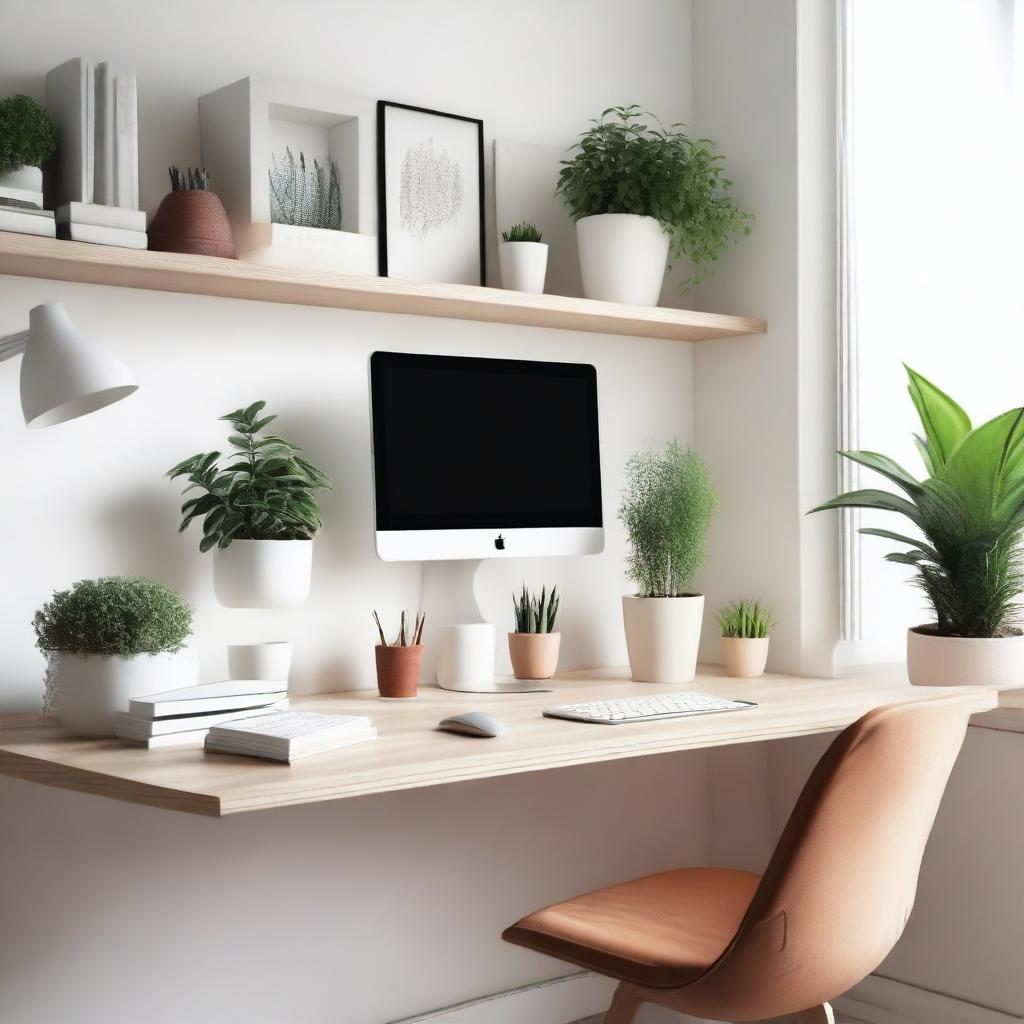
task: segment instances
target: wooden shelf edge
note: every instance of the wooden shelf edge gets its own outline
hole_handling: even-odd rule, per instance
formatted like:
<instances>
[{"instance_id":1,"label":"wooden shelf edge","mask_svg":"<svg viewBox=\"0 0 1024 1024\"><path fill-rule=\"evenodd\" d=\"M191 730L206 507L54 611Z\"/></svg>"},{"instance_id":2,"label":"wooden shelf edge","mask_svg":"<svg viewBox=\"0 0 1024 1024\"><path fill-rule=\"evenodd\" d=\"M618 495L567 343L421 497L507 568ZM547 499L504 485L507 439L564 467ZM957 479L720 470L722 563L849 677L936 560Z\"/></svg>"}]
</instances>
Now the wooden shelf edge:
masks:
<instances>
[{"instance_id":1,"label":"wooden shelf edge","mask_svg":"<svg viewBox=\"0 0 1024 1024\"><path fill-rule=\"evenodd\" d=\"M533 295L493 288L334 274L321 271L273 267L212 257L135 250L4 232L0 232L0 274L5 275L312 306L437 317L677 341L701 341L765 333L768 325L764 319L659 307L639 307L554 295Z\"/></svg>"}]
</instances>

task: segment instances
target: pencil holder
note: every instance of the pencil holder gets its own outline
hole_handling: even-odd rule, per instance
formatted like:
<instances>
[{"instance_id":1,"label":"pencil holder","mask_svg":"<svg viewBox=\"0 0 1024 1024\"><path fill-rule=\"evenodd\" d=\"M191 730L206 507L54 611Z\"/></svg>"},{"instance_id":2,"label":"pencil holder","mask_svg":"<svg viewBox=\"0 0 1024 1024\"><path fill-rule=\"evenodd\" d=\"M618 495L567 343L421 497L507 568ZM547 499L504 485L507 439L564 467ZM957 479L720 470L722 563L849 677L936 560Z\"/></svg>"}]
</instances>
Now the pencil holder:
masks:
<instances>
[{"instance_id":1,"label":"pencil holder","mask_svg":"<svg viewBox=\"0 0 1024 1024\"><path fill-rule=\"evenodd\" d=\"M423 644L402 646L391 646L377 645L375 651L378 689L382 698L409 698L416 697L423 656Z\"/></svg>"}]
</instances>

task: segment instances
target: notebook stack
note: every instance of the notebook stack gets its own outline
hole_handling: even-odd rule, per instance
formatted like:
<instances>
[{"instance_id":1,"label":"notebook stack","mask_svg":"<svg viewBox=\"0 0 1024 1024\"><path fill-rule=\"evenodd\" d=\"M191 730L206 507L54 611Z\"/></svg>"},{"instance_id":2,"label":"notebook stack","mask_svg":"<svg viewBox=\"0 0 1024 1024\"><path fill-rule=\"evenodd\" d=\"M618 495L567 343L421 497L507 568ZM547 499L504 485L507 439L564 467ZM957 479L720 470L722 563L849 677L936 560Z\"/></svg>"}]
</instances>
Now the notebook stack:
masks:
<instances>
[{"instance_id":1,"label":"notebook stack","mask_svg":"<svg viewBox=\"0 0 1024 1024\"><path fill-rule=\"evenodd\" d=\"M225 722L212 728L206 737L205 746L207 751L256 757L287 763L310 756L340 749L375 738L377 733L368 717L331 715L308 712L285 711L278 713L264 714L249 720Z\"/></svg>"},{"instance_id":2,"label":"notebook stack","mask_svg":"<svg viewBox=\"0 0 1024 1024\"><path fill-rule=\"evenodd\" d=\"M0 230L55 237L54 211L43 209L43 193L32 189L10 185L0 185Z\"/></svg>"},{"instance_id":3,"label":"notebook stack","mask_svg":"<svg viewBox=\"0 0 1024 1024\"><path fill-rule=\"evenodd\" d=\"M138 743L150 749L183 746L201 746L211 728L225 723L281 711L288 708L286 684L259 681L232 680L192 686L150 695L130 701L128 712L121 712L116 716L115 733L120 738Z\"/></svg>"},{"instance_id":4,"label":"notebook stack","mask_svg":"<svg viewBox=\"0 0 1024 1024\"><path fill-rule=\"evenodd\" d=\"M68 240L143 249L147 248L146 213L142 211L91 203L69 202L59 207L56 212L57 236Z\"/></svg>"}]
</instances>

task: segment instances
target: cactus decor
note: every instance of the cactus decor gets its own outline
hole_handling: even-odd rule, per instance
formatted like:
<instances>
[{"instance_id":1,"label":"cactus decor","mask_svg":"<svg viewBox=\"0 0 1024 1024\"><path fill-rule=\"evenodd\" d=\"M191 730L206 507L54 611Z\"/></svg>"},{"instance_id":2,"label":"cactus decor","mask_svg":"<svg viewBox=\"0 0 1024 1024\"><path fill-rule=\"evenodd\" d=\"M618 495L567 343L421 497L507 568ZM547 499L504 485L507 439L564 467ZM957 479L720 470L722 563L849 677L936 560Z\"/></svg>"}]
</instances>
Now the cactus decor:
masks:
<instances>
[{"instance_id":1,"label":"cactus decor","mask_svg":"<svg viewBox=\"0 0 1024 1024\"><path fill-rule=\"evenodd\" d=\"M553 633L560 599L557 593L557 587L553 587L549 597L544 587L539 597L532 595L524 583L520 597L513 596L515 615L517 633Z\"/></svg>"},{"instance_id":2,"label":"cactus decor","mask_svg":"<svg viewBox=\"0 0 1024 1024\"><path fill-rule=\"evenodd\" d=\"M172 190L164 197L148 228L148 247L152 250L229 258L235 258L235 246L231 226L221 200L210 188L210 174L205 168L180 167L171 165L168 169Z\"/></svg>"},{"instance_id":3,"label":"cactus decor","mask_svg":"<svg viewBox=\"0 0 1024 1024\"><path fill-rule=\"evenodd\" d=\"M514 675L518 679L547 679L554 675L557 665L560 643L560 634L554 630L560 599L556 587L552 587L550 594L543 587L539 596L532 594L524 583L520 596L513 595L516 631L508 634L509 652Z\"/></svg>"},{"instance_id":4,"label":"cactus decor","mask_svg":"<svg viewBox=\"0 0 1024 1024\"><path fill-rule=\"evenodd\" d=\"M285 154L272 154L272 166L268 173L270 196L270 217L272 223L332 230L341 230L342 207L338 167L336 162L328 158L323 165L314 158L312 169L308 169L304 153L300 151L297 162L292 150L286 147Z\"/></svg>"},{"instance_id":5,"label":"cactus decor","mask_svg":"<svg viewBox=\"0 0 1024 1024\"><path fill-rule=\"evenodd\" d=\"M173 165L168 168L172 186L172 191L208 191L210 181L209 172L204 168L197 168L187 167L184 172L178 167Z\"/></svg>"}]
</instances>

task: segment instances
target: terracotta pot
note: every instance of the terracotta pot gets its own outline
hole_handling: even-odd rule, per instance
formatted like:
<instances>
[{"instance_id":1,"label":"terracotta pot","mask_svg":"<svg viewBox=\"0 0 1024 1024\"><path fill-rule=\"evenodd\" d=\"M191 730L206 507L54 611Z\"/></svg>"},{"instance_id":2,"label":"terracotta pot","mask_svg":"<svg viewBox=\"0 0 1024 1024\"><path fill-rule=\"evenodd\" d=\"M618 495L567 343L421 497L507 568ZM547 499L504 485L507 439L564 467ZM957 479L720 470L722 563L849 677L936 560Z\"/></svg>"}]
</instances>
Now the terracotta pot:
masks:
<instances>
[{"instance_id":1,"label":"terracotta pot","mask_svg":"<svg viewBox=\"0 0 1024 1024\"><path fill-rule=\"evenodd\" d=\"M557 667L560 643L560 632L550 633L508 633L508 639L510 656L515 679L549 679L554 675Z\"/></svg>"},{"instance_id":2,"label":"terracotta pot","mask_svg":"<svg viewBox=\"0 0 1024 1024\"><path fill-rule=\"evenodd\" d=\"M390 646L376 645L375 652L378 687L381 696L387 698L407 698L416 697L424 649L422 644L404 646Z\"/></svg>"},{"instance_id":3,"label":"terracotta pot","mask_svg":"<svg viewBox=\"0 0 1024 1024\"><path fill-rule=\"evenodd\" d=\"M767 659L770 638L721 637L721 650L726 674L731 677L742 678L755 678L764 674Z\"/></svg>"},{"instance_id":4,"label":"terracotta pot","mask_svg":"<svg viewBox=\"0 0 1024 1024\"><path fill-rule=\"evenodd\" d=\"M171 191L165 196L148 228L148 246L151 250L230 258L236 255L234 240L229 220L220 198L213 192L197 190Z\"/></svg>"},{"instance_id":5,"label":"terracotta pot","mask_svg":"<svg viewBox=\"0 0 1024 1024\"><path fill-rule=\"evenodd\" d=\"M998 687L1018 687L1024 685L1024 635L999 638L969 638L940 636L931 631L933 626L918 626L907 631L907 666L909 679L912 684L937 686L954 685L978 685Z\"/></svg>"},{"instance_id":6,"label":"terracotta pot","mask_svg":"<svg viewBox=\"0 0 1024 1024\"><path fill-rule=\"evenodd\" d=\"M704 604L704 596L695 594L672 597L641 597L624 595L622 600L627 649L633 680L637 682L668 683L689 683L695 676Z\"/></svg>"}]
</instances>

